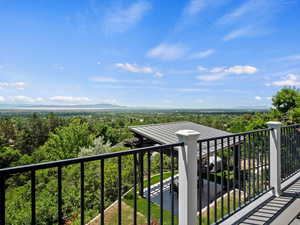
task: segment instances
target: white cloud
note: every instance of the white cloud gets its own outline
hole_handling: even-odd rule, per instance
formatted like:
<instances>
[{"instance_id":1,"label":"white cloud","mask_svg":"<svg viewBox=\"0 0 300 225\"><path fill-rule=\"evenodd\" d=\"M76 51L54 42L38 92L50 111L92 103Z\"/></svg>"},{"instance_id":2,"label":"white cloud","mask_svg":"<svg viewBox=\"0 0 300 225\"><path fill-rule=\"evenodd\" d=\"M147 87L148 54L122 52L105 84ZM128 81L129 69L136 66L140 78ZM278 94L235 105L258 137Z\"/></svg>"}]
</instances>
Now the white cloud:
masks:
<instances>
[{"instance_id":1,"label":"white cloud","mask_svg":"<svg viewBox=\"0 0 300 225\"><path fill-rule=\"evenodd\" d=\"M153 75L155 78L159 78L163 77L163 73L162 73L158 71L154 68L147 66L146 67L140 66L136 65L138 64L122 63L117 63L114 65L118 68L128 72L136 73L153 74Z\"/></svg>"},{"instance_id":2,"label":"white cloud","mask_svg":"<svg viewBox=\"0 0 300 225\"><path fill-rule=\"evenodd\" d=\"M244 66L236 65L238 66L229 67L229 68L224 71L226 72L236 74L253 74L259 71L258 70L256 67L250 66L248 65Z\"/></svg>"},{"instance_id":3,"label":"white cloud","mask_svg":"<svg viewBox=\"0 0 300 225\"><path fill-rule=\"evenodd\" d=\"M55 69L61 72L64 71L65 67L63 65L55 64L54 67Z\"/></svg>"},{"instance_id":4,"label":"white cloud","mask_svg":"<svg viewBox=\"0 0 300 225\"><path fill-rule=\"evenodd\" d=\"M180 92L207 92L208 90L209 89L199 88L174 88L173 90Z\"/></svg>"},{"instance_id":5,"label":"white cloud","mask_svg":"<svg viewBox=\"0 0 300 225\"><path fill-rule=\"evenodd\" d=\"M110 77L93 77L89 79L92 81L102 83L116 83L120 82L120 80Z\"/></svg>"},{"instance_id":6,"label":"white cloud","mask_svg":"<svg viewBox=\"0 0 300 225\"><path fill-rule=\"evenodd\" d=\"M228 68L222 67L216 67L212 69L209 71L210 73L205 75L197 76L197 79L204 81L213 81L222 79L226 76L232 74L240 75L241 74L253 74L258 72L258 69L255 67L247 65L243 66L239 65L235 66L229 67Z\"/></svg>"},{"instance_id":7,"label":"white cloud","mask_svg":"<svg viewBox=\"0 0 300 225\"><path fill-rule=\"evenodd\" d=\"M291 55L287 56L277 59L277 61L299 61L300 63L300 54L293 54L295 55Z\"/></svg>"},{"instance_id":8,"label":"white cloud","mask_svg":"<svg viewBox=\"0 0 300 225\"><path fill-rule=\"evenodd\" d=\"M211 73L216 73L223 72L225 69L225 67L216 67L210 70Z\"/></svg>"},{"instance_id":9,"label":"white cloud","mask_svg":"<svg viewBox=\"0 0 300 225\"><path fill-rule=\"evenodd\" d=\"M0 102L4 102L5 100L6 99L2 96L0 96Z\"/></svg>"},{"instance_id":10,"label":"white cloud","mask_svg":"<svg viewBox=\"0 0 300 225\"><path fill-rule=\"evenodd\" d=\"M135 64L125 63L116 63L115 65L116 67L128 72L139 73L153 73L154 71L154 69L150 67L142 67Z\"/></svg>"},{"instance_id":11,"label":"white cloud","mask_svg":"<svg viewBox=\"0 0 300 225\"><path fill-rule=\"evenodd\" d=\"M205 67L201 66L197 66L197 68L196 69L200 72L206 72L209 70Z\"/></svg>"},{"instance_id":12,"label":"white cloud","mask_svg":"<svg viewBox=\"0 0 300 225\"><path fill-rule=\"evenodd\" d=\"M203 81L212 81L219 80L223 78L228 74L224 72L222 73L217 73L204 75L198 76L196 78Z\"/></svg>"},{"instance_id":13,"label":"white cloud","mask_svg":"<svg viewBox=\"0 0 300 225\"><path fill-rule=\"evenodd\" d=\"M255 96L254 99L258 101L264 100L268 100L268 101L272 100L272 97L267 97Z\"/></svg>"},{"instance_id":14,"label":"white cloud","mask_svg":"<svg viewBox=\"0 0 300 225\"><path fill-rule=\"evenodd\" d=\"M14 96L9 98L11 102L18 103L36 103L43 102L44 100L43 98L39 97L35 98L26 96Z\"/></svg>"},{"instance_id":15,"label":"white cloud","mask_svg":"<svg viewBox=\"0 0 300 225\"><path fill-rule=\"evenodd\" d=\"M26 85L26 83L24 82L0 82L0 89L3 88L14 88L18 90L24 90L24 89Z\"/></svg>"},{"instance_id":16,"label":"white cloud","mask_svg":"<svg viewBox=\"0 0 300 225\"><path fill-rule=\"evenodd\" d=\"M162 73L158 72L157 71L154 75L154 77L159 78L160 78L164 76Z\"/></svg>"},{"instance_id":17,"label":"white cloud","mask_svg":"<svg viewBox=\"0 0 300 225\"><path fill-rule=\"evenodd\" d=\"M210 49L196 53L193 54L192 53L191 58L204 58L209 56L215 53L216 51L213 49Z\"/></svg>"},{"instance_id":18,"label":"white cloud","mask_svg":"<svg viewBox=\"0 0 300 225\"><path fill-rule=\"evenodd\" d=\"M238 19L251 13L257 14L257 13L262 11L264 8L268 7L268 1L270 4L270 1L264 0L251 0L247 1L243 4L231 12L225 15L218 20L219 23L231 23L238 20Z\"/></svg>"},{"instance_id":19,"label":"white cloud","mask_svg":"<svg viewBox=\"0 0 300 225\"><path fill-rule=\"evenodd\" d=\"M148 51L147 56L151 58L155 58L157 59L169 61L174 60L181 58L186 54L188 49L184 46L179 44L159 44L159 45Z\"/></svg>"},{"instance_id":20,"label":"white cloud","mask_svg":"<svg viewBox=\"0 0 300 225\"><path fill-rule=\"evenodd\" d=\"M204 0L190 0L190 1L184 10L184 14L192 15L196 14L205 7L206 4L205 4Z\"/></svg>"},{"instance_id":21,"label":"white cloud","mask_svg":"<svg viewBox=\"0 0 300 225\"><path fill-rule=\"evenodd\" d=\"M283 79L269 83L265 84L268 86L300 86L300 75L292 74L288 74L287 76L283 77Z\"/></svg>"},{"instance_id":22,"label":"white cloud","mask_svg":"<svg viewBox=\"0 0 300 225\"><path fill-rule=\"evenodd\" d=\"M250 36L254 35L254 32L252 28L248 27L243 27L232 31L223 37L223 40L226 41L232 40L238 38L243 37Z\"/></svg>"},{"instance_id":23,"label":"white cloud","mask_svg":"<svg viewBox=\"0 0 300 225\"><path fill-rule=\"evenodd\" d=\"M109 32L117 32L121 33L126 31L138 23L143 17L146 12L151 9L151 4L147 1L145 1L141 0L143 1L138 1L126 7L120 7L120 6L109 9L103 20L104 24L104 28Z\"/></svg>"},{"instance_id":24,"label":"white cloud","mask_svg":"<svg viewBox=\"0 0 300 225\"><path fill-rule=\"evenodd\" d=\"M195 102L197 103L201 103L199 104L206 102L202 99L196 99Z\"/></svg>"},{"instance_id":25,"label":"white cloud","mask_svg":"<svg viewBox=\"0 0 300 225\"><path fill-rule=\"evenodd\" d=\"M81 97L65 96L52 96L54 97L50 97L49 100L61 103L78 104L84 103L88 103L92 101L90 98L86 97Z\"/></svg>"}]
</instances>

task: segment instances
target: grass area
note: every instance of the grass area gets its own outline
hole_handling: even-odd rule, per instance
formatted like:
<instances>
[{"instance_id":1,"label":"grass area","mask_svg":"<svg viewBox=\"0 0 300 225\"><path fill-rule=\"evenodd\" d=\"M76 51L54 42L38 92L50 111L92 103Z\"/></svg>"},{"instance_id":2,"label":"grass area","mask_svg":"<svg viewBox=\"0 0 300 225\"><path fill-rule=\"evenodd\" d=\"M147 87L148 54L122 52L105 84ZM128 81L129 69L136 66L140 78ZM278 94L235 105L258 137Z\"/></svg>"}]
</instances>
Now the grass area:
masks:
<instances>
[{"instance_id":1,"label":"grass area","mask_svg":"<svg viewBox=\"0 0 300 225\"><path fill-rule=\"evenodd\" d=\"M148 208L148 200L137 195L138 196L137 201L137 211L143 215L147 218ZM151 211L151 220L155 223L153 224L159 223L160 217L160 206L157 205L153 203L150 203ZM124 198L125 203L133 207L134 207L133 195L133 191L130 191ZM165 224L171 224L171 212L166 210L163 210L164 225ZM160 182L160 174L152 176L150 182L151 186L152 185L157 183ZM171 172L165 172L163 175L163 179L167 179L167 178L171 177ZM178 225L178 218L176 215L174 219L174 224ZM144 187L145 189L148 185L148 180L144 180ZM174 171L175 175L178 171Z\"/></svg>"},{"instance_id":2,"label":"grass area","mask_svg":"<svg viewBox=\"0 0 300 225\"><path fill-rule=\"evenodd\" d=\"M105 215L104 224L114 225L118 225L118 205L116 204L109 209L105 212ZM133 224L133 208L125 203L123 201L122 204L122 224L130 225ZM145 216L139 213L137 213L137 224L147 224L147 221ZM93 221L88 224L89 225L98 225L102 223L99 221L99 217L98 217Z\"/></svg>"},{"instance_id":3,"label":"grass area","mask_svg":"<svg viewBox=\"0 0 300 225\"><path fill-rule=\"evenodd\" d=\"M133 189L125 195L122 204L122 224L133 224L133 209L134 205L133 194ZM138 224L147 224L148 206L148 199L140 197L137 193L137 200ZM105 224L110 224L114 225L118 223L118 208L116 204L105 215ZM207 210L203 210L201 220L203 225L208 225L214 223L215 219L215 215L214 206L209 207L209 222L208 219ZM159 224L160 216L160 206L154 203L150 203L151 211L151 220L153 224ZM233 191L230 195L230 201L228 206L228 198L227 196L223 198L223 214L224 216L234 211L233 210L234 203L233 198ZM163 210L164 225L171 225L171 211ZM217 207L216 216L217 220L221 219L222 213L221 205L221 199L217 201ZM151 178L150 184L152 185L160 181L160 175L156 175ZM165 180L171 176L171 172L167 172L162 175ZM174 224L178 225L178 216L174 216ZM236 193L236 209L238 206L238 190ZM144 183L144 187L147 187L149 181L145 180ZM199 216L197 222L197 224L199 220ZM88 225L94 225L93 223Z\"/></svg>"},{"instance_id":4,"label":"grass area","mask_svg":"<svg viewBox=\"0 0 300 225\"><path fill-rule=\"evenodd\" d=\"M232 170L224 170L223 172L225 180L226 179L234 179L234 171ZM211 172L212 175L216 174L217 176L222 177L222 171L218 172L215 173Z\"/></svg>"},{"instance_id":5,"label":"grass area","mask_svg":"<svg viewBox=\"0 0 300 225\"><path fill-rule=\"evenodd\" d=\"M215 222L215 212L214 205L209 208L209 221L208 218L208 210L203 211L202 210L201 225L207 225L211 224ZM233 196L234 198L234 194L233 191L230 195L229 200L230 200L228 205L228 198L227 196L223 198L223 215L225 216L230 213L233 212L234 205L234 201ZM216 221L220 220L222 217L222 205L221 198L217 203L216 217ZM238 206L238 192L236 192L236 199L235 203L236 209ZM241 205L243 203L242 199L241 201ZM199 222L199 217L198 220Z\"/></svg>"},{"instance_id":6,"label":"grass area","mask_svg":"<svg viewBox=\"0 0 300 225\"><path fill-rule=\"evenodd\" d=\"M150 184L151 185L155 184L160 182L160 174L156 175L155 175L151 177ZM166 172L164 173L163 174L163 179L167 179L167 178L171 177L171 172ZM144 180L144 187L145 189L148 185L148 180ZM176 175L178 171L174 171L174 175Z\"/></svg>"}]
</instances>

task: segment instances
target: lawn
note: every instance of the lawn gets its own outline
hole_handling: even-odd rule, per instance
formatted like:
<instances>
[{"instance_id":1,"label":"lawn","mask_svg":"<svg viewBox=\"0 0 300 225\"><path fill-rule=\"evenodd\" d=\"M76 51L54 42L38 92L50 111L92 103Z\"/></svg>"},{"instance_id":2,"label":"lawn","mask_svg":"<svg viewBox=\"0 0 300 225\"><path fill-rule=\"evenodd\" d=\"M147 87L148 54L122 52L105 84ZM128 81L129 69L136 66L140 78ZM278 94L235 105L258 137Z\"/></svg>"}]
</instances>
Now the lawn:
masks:
<instances>
[{"instance_id":1,"label":"lawn","mask_svg":"<svg viewBox=\"0 0 300 225\"><path fill-rule=\"evenodd\" d=\"M134 205L133 194L133 189L124 196L122 203L122 223L127 225L133 224L133 209ZM141 198L137 192L137 218L138 224L147 224L148 202L147 198ZM113 225L118 224L118 207L116 203L115 205L105 212L105 224L111 224ZM151 212L151 220L154 225L159 224L160 216L160 207L156 204L150 202ZM203 209L202 211L201 224L206 225L214 223L215 219L214 210L214 206L211 206L209 210L210 214L210 219L208 224L207 214L207 210ZM171 212L166 210L163 211L164 225L171 225ZM217 220L221 219L222 214L221 209L221 198L217 202L217 207L216 216ZM223 210L224 215L229 214L228 199L226 195L223 199L224 212ZM158 183L160 180L160 175L156 175L151 178L150 184L152 185ZM234 203L233 198L233 191L230 195L230 212L232 212ZM163 174L163 178L166 179L170 177L172 173L168 172ZM174 224L178 225L178 216L174 216ZM236 193L236 208L238 204L238 190ZM144 180L144 187L147 187L148 183L148 180ZM95 220L98 222L88 224L90 225L99 224L99 220ZM199 216L196 221L199 222Z\"/></svg>"}]
</instances>

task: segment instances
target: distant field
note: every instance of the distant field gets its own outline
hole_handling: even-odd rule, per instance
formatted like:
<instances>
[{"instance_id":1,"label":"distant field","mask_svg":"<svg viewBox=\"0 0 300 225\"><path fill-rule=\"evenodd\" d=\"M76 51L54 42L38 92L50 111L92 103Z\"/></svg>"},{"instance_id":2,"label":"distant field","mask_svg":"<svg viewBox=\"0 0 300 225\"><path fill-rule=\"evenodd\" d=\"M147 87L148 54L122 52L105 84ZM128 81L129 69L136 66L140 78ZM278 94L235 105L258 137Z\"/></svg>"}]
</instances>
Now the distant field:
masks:
<instances>
[{"instance_id":1,"label":"distant field","mask_svg":"<svg viewBox=\"0 0 300 225\"><path fill-rule=\"evenodd\" d=\"M0 117L21 116L28 116L32 114L32 113L36 113L42 115L46 115L52 112L59 115L64 116L80 115L110 113L183 113L206 114L240 114L260 112L267 112L269 109L166 109L144 108L99 108L77 107L79 108L73 107L65 107L67 108L61 107L20 107L16 108L0 108Z\"/></svg>"}]
</instances>

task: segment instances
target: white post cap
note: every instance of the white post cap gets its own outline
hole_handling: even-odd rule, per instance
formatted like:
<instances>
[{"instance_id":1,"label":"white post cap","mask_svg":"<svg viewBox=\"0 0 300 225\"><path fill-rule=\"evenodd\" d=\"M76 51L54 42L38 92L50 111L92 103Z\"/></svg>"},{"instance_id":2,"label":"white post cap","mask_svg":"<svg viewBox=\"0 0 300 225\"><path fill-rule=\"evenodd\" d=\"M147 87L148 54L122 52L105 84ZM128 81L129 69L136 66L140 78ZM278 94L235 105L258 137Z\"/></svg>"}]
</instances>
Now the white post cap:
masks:
<instances>
[{"instance_id":1,"label":"white post cap","mask_svg":"<svg viewBox=\"0 0 300 225\"><path fill-rule=\"evenodd\" d=\"M175 133L177 136L177 137L181 136L186 137L197 137L201 134L199 132L192 130L180 130Z\"/></svg>"},{"instance_id":2,"label":"white post cap","mask_svg":"<svg viewBox=\"0 0 300 225\"><path fill-rule=\"evenodd\" d=\"M276 128L281 126L283 124L281 122L277 121L270 121L265 124L269 125L267 126L271 128Z\"/></svg>"}]
</instances>

